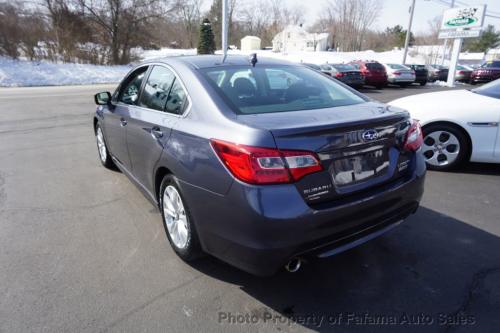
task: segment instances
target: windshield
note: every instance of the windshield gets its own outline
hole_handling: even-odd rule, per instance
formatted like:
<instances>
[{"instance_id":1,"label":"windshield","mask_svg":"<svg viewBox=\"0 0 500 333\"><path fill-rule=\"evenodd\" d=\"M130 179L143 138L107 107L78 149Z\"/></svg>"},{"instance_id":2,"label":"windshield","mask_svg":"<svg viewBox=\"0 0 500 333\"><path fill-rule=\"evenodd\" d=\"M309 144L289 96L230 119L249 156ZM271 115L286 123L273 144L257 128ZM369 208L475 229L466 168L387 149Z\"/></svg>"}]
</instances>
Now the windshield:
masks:
<instances>
[{"instance_id":1,"label":"windshield","mask_svg":"<svg viewBox=\"0 0 500 333\"><path fill-rule=\"evenodd\" d=\"M204 76L217 92L237 114L252 114L293 111L327 108L357 104L369 101L365 97L352 91L333 80L317 72L303 66L260 66L255 67L243 66L228 66L200 69Z\"/></svg>"},{"instance_id":2,"label":"windshield","mask_svg":"<svg viewBox=\"0 0 500 333\"><path fill-rule=\"evenodd\" d=\"M485 68L500 68L500 61L490 61L485 63L480 67Z\"/></svg>"},{"instance_id":3,"label":"windshield","mask_svg":"<svg viewBox=\"0 0 500 333\"><path fill-rule=\"evenodd\" d=\"M500 79L496 79L498 80L493 81L482 86L478 88L471 90L472 92L486 96L495 98L500 99Z\"/></svg>"},{"instance_id":4,"label":"windshield","mask_svg":"<svg viewBox=\"0 0 500 333\"><path fill-rule=\"evenodd\" d=\"M392 69L408 69L408 68L402 65L396 64L387 64L387 66L388 66Z\"/></svg>"},{"instance_id":5,"label":"windshield","mask_svg":"<svg viewBox=\"0 0 500 333\"><path fill-rule=\"evenodd\" d=\"M426 69L425 65L411 65L412 68L416 70L424 70Z\"/></svg>"},{"instance_id":6,"label":"windshield","mask_svg":"<svg viewBox=\"0 0 500 333\"><path fill-rule=\"evenodd\" d=\"M384 70L385 68L379 63L366 63L365 66L370 70Z\"/></svg>"},{"instance_id":7,"label":"windshield","mask_svg":"<svg viewBox=\"0 0 500 333\"><path fill-rule=\"evenodd\" d=\"M337 70L346 71L351 70L355 70L357 69L353 67L353 66L345 64L335 64L331 66L335 67Z\"/></svg>"}]
</instances>

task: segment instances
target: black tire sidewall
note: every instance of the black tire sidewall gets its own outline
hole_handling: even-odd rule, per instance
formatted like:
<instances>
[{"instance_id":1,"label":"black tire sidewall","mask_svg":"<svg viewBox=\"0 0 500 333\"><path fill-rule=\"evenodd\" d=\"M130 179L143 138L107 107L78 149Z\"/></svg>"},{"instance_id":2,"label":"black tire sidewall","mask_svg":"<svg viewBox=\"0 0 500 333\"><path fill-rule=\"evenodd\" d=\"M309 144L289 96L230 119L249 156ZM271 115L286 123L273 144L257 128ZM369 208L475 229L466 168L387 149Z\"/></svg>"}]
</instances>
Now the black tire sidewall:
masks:
<instances>
[{"instance_id":1,"label":"black tire sidewall","mask_svg":"<svg viewBox=\"0 0 500 333\"><path fill-rule=\"evenodd\" d=\"M194 227L193 219L186 201L180 188L178 179L173 175L169 174L164 177L161 183L159 195L159 206L166 235L173 249L183 260L188 261L192 260L198 257L200 253L200 248L195 226ZM181 249L174 244L169 234L163 209L163 194L168 185L174 186L181 198L185 210L188 227L188 238L186 247Z\"/></svg>"},{"instance_id":2,"label":"black tire sidewall","mask_svg":"<svg viewBox=\"0 0 500 333\"><path fill-rule=\"evenodd\" d=\"M430 125L423 128L423 132L424 140L427 135L433 132L440 131L444 131L449 132L456 136L459 142L460 146L460 150L456 160L449 164L442 166L434 166L426 163L429 170L443 171L450 170L455 168L464 162L469 154L470 147L466 136L461 130L453 126L448 125L444 124L436 124L434 125Z\"/></svg>"}]
</instances>

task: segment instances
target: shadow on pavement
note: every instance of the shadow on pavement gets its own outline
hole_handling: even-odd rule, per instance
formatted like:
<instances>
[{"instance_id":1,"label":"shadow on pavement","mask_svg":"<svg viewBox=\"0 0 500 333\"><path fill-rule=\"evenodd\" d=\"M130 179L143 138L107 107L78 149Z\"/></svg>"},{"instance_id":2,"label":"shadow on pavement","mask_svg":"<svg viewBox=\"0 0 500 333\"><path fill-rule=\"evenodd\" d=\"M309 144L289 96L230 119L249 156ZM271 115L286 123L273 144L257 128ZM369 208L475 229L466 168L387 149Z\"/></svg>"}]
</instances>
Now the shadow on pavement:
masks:
<instances>
[{"instance_id":1,"label":"shadow on pavement","mask_svg":"<svg viewBox=\"0 0 500 333\"><path fill-rule=\"evenodd\" d=\"M420 331L424 329L434 331L463 330L484 332L498 329L500 320L500 238L466 223L421 206L418 212L390 233L352 250L327 259L316 259L308 263L296 274L282 272L270 278L258 278L240 271L212 258L203 259L193 264L194 268L210 276L241 286L242 290L263 304L262 308L247 310L262 319L271 315L295 320L293 326L306 327L315 331L350 330L386 331L388 326L399 331ZM386 324L374 324L373 320L381 322ZM393 319L398 324L388 324ZM324 320L319 324L319 317Z\"/></svg>"},{"instance_id":2,"label":"shadow on pavement","mask_svg":"<svg viewBox=\"0 0 500 333\"><path fill-rule=\"evenodd\" d=\"M469 163L465 163L461 166L455 170L450 172L457 173L475 174L484 175L500 175L500 164L490 163L475 163L471 162Z\"/></svg>"}]
</instances>

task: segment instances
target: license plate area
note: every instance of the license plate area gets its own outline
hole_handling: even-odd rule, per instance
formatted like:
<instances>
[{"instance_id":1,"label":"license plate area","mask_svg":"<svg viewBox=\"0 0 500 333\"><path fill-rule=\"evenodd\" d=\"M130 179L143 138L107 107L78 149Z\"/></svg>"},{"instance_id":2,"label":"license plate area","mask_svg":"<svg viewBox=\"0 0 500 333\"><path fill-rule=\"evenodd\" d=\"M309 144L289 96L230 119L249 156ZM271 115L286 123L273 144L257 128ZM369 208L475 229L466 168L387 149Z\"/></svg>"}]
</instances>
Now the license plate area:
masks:
<instances>
[{"instance_id":1,"label":"license plate area","mask_svg":"<svg viewBox=\"0 0 500 333\"><path fill-rule=\"evenodd\" d=\"M341 186L350 185L365 181L386 174L389 167L389 161L388 154L386 149L379 149L359 154L354 154L335 159L332 163L331 172L333 180L336 186Z\"/></svg>"}]
</instances>

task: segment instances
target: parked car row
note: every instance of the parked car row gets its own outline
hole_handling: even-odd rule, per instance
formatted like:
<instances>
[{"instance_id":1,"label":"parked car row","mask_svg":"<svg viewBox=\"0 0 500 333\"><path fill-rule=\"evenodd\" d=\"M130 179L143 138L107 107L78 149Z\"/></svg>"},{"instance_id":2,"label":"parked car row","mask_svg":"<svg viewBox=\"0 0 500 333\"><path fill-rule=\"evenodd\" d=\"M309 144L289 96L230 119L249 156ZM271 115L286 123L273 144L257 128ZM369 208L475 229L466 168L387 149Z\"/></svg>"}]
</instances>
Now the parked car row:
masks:
<instances>
[{"instance_id":1,"label":"parked car row","mask_svg":"<svg viewBox=\"0 0 500 333\"><path fill-rule=\"evenodd\" d=\"M375 87L381 89L389 84L397 85L404 87L414 83L424 86L428 82L443 81L447 81L449 71L448 67L441 65L408 64L404 65L392 63L381 63L372 60L368 61L357 60L346 64L337 63L331 64L328 63L320 65L308 63L302 63L307 66L339 80L348 85L355 88L360 88L366 85ZM500 60L498 61L490 61L475 69L465 65L457 65L455 75L455 80L472 84L489 82L500 77Z\"/></svg>"}]
</instances>

